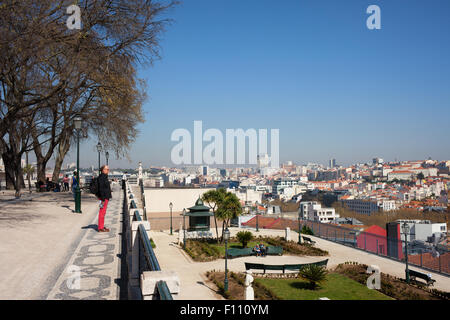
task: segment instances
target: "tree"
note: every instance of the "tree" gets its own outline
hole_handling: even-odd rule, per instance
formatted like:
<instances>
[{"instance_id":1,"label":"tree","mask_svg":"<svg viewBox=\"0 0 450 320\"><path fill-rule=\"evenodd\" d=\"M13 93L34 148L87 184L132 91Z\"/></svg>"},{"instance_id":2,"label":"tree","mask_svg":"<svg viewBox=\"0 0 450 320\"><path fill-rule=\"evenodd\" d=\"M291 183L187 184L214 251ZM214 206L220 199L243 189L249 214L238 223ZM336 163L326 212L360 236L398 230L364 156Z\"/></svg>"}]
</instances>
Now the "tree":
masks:
<instances>
[{"instance_id":1,"label":"tree","mask_svg":"<svg viewBox=\"0 0 450 320\"><path fill-rule=\"evenodd\" d=\"M27 176L29 188L29 189L31 193L31 175L35 172L35 168L31 164L27 164L23 169L23 171Z\"/></svg>"},{"instance_id":2,"label":"tree","mask_svg":"<svg viewBox=\"0 0 450 320\"><path fill-rule=\"evenodd\" d=\"M223 201L225 197L227 192L224 188L220 188L215 190L210 190L206 192L202 195L202 200L212 209L214 216L215 225L216 231L216 238L218 242L219 240L217 221L216 210L218 207Z\"/></svg>"},{"instance_id":3,"label":"tree","mask_svg":"<svg viewBox=\"0 0 450 320\"><path fill-rule=\"evenodd\" d=\"M39 180L44 178L46 164L58 147L53 181L57 178L63 160L73 138L73 118L80 113L85 123L85 138L90 133L95 134L106 145L115 151L117 155L123 155L137 134L136 124L143 121L141 106L145 96L144 82L137 78L136 66L152 62L159 57L159 36L171 19L159 18L178 3L176 1L118 0L81 0L77 3L81 10L83 29L70 31L66 26L67 15L65 10L74 1L34 0L25 2L6 0L0 4L0 148L7 172L7 182L20 192L23 178L20 163L22 154L34 148L38 163L37 170Z\"/></svg>"},{"instance_id":4,"label":"tree","mask_svg":"<svg viewBox=\"0 0 450 320\"><path fill-rule=\"evenodd\" d=\"M423 173L421 171L418 175L417 173L417 179L421 180L425 179L425 177Z\"/></svg>"},{"instance_id":5,"label":"tree","mask_svg":"<svg viewBox=\"0 0 450 320\"><path fill-rule=\"evenodd\" d=\"M314 264L308 264L300 269L299 272L299 277L309 281L311 289L314 290L317 288L317 284L318 284L326 280L327 271L323 266L319 266Z\"/></svg>"},{"instance_id":6,"label":"tree","mask_svg":"<svg viewBox=\"0 0 450 320\"><path fill-rule=\"evenodd\" d=\"M217 209L217 218L223 221L222 226L222 241L223 239L223 235L225 228L228 228L230 220L239 216L242 212L242 207L239 200L236 195L230 192L227 192L223 200L219 205Z\"/></svg>"}]
</instances>

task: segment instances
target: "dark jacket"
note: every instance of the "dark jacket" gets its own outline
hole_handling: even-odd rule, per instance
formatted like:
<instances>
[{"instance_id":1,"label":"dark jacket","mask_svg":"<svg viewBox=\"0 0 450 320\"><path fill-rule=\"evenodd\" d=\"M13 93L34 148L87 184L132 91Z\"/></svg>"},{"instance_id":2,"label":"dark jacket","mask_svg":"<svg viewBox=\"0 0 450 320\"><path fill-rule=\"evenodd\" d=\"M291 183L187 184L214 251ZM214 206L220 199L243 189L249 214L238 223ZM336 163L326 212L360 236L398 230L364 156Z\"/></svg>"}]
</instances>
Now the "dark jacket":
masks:
<instances>
[{"instance_id":1,"label":"dark jacket","mask_svg":"<svg viewBox=\"0 0 450 320\"><path fill-rule=\"evenodd\" d=\"M98 195L97 193L98 198L102 200L106 199L110 199L112 198L111 191L110 183L108 179L108 175L101 173L98 178Z\"/></svg>"}]
</instances>

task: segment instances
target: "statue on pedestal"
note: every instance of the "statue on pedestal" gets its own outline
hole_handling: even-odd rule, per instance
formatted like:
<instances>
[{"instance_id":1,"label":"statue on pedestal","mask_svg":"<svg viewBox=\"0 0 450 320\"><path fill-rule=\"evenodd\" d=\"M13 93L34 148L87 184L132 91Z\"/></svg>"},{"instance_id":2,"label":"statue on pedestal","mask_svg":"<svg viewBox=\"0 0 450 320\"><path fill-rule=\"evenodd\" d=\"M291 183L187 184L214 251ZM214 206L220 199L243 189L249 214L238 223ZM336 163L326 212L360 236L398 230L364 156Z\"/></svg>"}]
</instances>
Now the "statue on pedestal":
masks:
<instances>
[{"instance_id":1,"label":"statue on pedestal","mask_svg":"<svg viewBox=\"0 0 450 320\"><path fill-rule=\"evenodd\" d=\"M251 285L254 279L252 275L252 271L251 270L247 270L246 272L245 285L245 299L248 300L254 300L254 290Z\"/></svg>"}]
</instances>

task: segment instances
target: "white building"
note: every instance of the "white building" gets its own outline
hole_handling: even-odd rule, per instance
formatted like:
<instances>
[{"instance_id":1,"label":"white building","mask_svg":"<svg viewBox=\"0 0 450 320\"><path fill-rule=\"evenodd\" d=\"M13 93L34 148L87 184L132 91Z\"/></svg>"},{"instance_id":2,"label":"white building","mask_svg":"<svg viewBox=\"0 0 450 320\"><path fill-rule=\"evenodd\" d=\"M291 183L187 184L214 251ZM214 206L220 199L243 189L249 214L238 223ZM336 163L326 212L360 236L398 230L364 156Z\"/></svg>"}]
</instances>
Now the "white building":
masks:
<instances>
[{"instance_id":1,"label":"white building","mask_svg":"<svg viewBox=\"0 0 450 320\"><path fill-rule=\"evenodd\" d=\"M339 214L336 214L334 208L322 208L320 203L313 201L306 202L300 202L299 213L303 219L315 221L323 223L329 223L334 221L339 218Z\"/></svg>"},{"instance_id":2,"label":"white building","mask_svg":"<svg viewBox=\"0 0 450 320\"><path fill-rule=\"evenodd\" d=\"M447 233L447 227L446 223L433 223L429 220L397 220L396 222L400 223L400 227L401 239L403 240L405 236L401 227L405 222L410 226L410 231L408 237L408 241L418 240L427 242L431 236L435 235L438 239L443 234Z\"/></svg>"}]
</instances>

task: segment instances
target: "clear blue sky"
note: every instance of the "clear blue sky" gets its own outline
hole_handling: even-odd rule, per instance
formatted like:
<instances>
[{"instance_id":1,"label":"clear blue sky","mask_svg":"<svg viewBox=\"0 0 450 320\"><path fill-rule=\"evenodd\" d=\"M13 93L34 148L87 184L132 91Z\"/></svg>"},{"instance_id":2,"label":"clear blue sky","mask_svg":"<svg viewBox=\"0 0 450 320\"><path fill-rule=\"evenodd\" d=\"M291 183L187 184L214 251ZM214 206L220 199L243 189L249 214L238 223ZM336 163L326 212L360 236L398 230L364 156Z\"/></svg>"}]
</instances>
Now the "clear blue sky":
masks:
<instances>
[{"instance_id":1,"label":"clear blue sky","mask_svg":"<svg viewBox=\"0 0 450 320\"><path fill-rule=\"evenodd\" d=\"M280 161L292 160L296 163L316 162L325 163L333 156L340 165L366 161L377 156L389 160L424 159L430 156L435 159L450 159L450 0L370 0L284 0L280 1L252 0L186 0L169 14L175 21L163 36L161 58L154 66L140 69L140 77L147 79L149 100L145 103L146 123L140 126L140 136L131 148L132 162L110 160L112 166L132 166L143 160L145 165L171 165L170 154L175 142L170 141L171 132L179 127L193 132L193 120L202 120L204 128L218 128L225 134L225 128L280 128ZM381 30L367 30L367 6L375 4L381 7ZM96 163L93 143L85 143L82 149L93 154L84 158L81 164Z\"/></svg>"}]
</instances>

